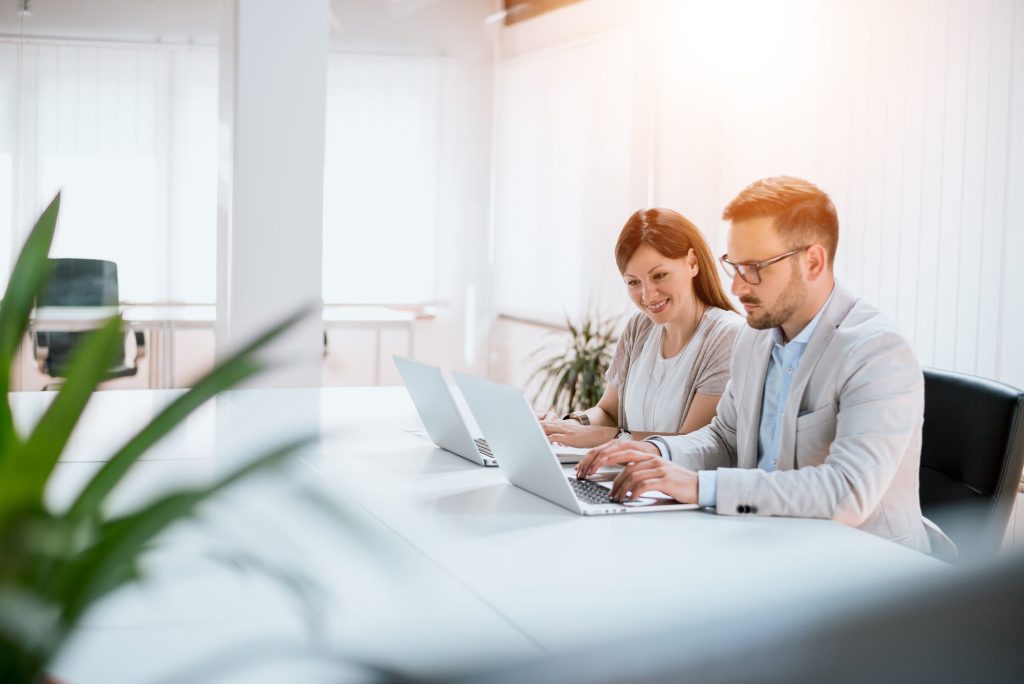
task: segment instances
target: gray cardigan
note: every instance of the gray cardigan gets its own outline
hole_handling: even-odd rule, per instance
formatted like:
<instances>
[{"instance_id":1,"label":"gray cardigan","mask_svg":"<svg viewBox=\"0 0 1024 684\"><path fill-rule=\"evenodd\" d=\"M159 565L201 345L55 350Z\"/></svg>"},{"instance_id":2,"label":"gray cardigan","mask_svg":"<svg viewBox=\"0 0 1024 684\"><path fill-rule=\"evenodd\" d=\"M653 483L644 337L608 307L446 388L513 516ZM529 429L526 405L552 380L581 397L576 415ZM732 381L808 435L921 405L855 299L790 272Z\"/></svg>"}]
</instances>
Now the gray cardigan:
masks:
<instances>
[{"instance_id":1,"label":"gray cardigan","mask_svg":"<svg viewBox=\"0 0 1024 684\"><path fill-rule=\"evenodd\" d=\"M688 374L685 386L678 388L684 402L681 417L680 432L695 394L722 395L729 380L731 356L735 339L738 333L745 325L745 319L736 313L717 308L709 307L705 312L696 334L703 334L703 339L695 361ZM645 342L654 328L654 323L645 314L638 312L627 323L620 337L611 363L605 377L607 383L618 387L619 403L618 426L626 430L644 431L644 426L630 426L626 425L625 392L631 366L638 358Z\"/></svg>"}]
</instances>

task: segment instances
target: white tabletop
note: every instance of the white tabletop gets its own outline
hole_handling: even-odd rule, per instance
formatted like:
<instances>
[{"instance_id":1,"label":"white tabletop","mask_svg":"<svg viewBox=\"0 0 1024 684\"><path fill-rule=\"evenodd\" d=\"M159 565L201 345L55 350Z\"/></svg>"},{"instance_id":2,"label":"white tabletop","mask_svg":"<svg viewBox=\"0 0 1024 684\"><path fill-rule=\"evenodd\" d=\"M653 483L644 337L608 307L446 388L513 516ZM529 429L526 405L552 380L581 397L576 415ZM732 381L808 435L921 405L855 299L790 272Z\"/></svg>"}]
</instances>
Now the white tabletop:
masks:
<instances>
[{"instance_id":1,"label":"white tabletop","mask_svg":"<svg viewBox=\"0 0 1024 684\"><path fill-rule=\"evenodd\" d=\"M212 529L225 539L251 539L270 559L299 568L323 585L322 606L329 606L322 641L349 654L424 674L534 656L749 611L796 603L811 611L828 611L828 598L942 570L941 564L918 553L830 521L718 516L704 510L583 518L509 485L497 469L482 468L437 448L408 432L421 426L402 387L230 391L200 411L141 463L114 503L125 510L173 482L203 482L258 448L312 429L323 438L282 473L252 480L209 507L212 524L181 526L168 537L150 585L120 594L97 610L54 671L70 681L141 681L242 641L266 638L277 644L301 642L304 628L273 585L205 565L196 552ZM128 391L96 394L58 472L49 500L59 506L110 450L176 392ZM294 491L298 481L329 496L360 522L361 536L311 513ZM39 416L49 398L41 394L13 395L20 425ZM331 681L338 671L318 675L305 664L291 663L306 681ZM109 658L129 645L132 656L115 663ZM252 681L248 671L226 681Z\"/></svg>"}]
</instances>

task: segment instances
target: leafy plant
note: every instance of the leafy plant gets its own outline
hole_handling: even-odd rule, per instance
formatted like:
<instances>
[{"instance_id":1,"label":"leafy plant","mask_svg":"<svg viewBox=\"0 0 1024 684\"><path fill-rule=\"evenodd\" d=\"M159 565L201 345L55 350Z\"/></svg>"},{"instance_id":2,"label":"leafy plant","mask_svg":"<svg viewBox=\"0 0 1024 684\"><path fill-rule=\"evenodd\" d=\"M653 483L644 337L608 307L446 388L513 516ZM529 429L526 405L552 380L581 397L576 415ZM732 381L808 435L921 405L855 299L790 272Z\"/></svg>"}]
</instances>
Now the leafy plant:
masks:
<instances>
[{"instance_id":1,"label":"leafy plant","mask_svg":"<svg viewBox=\"0 0 1024 684\"><path fill-rule=\"evenodd\" d=\"M220 364L162 411L110 457L63 512L48 510L43 493L71 434L88 401L124 340L119 316L112 318L84 339L71 357L65 383L29 434L23 436L15 427L8 393L12 359L22 339L35 298L47 282L50 270L49 254L60 204L59 193L40 217L18 256L0 310L0 558L0 682L41 682L44 671L89 608L101 598L139 577L139 559L151 541L173 523L191 514L200 502L257 470L278 462L313 438L298 438L271 449L209 486L169 493L126 515L112 517L105 512L108 496L142 454L212 396L253 376L264 367L256 353L306 313L291 315Z\"/></svg>"},{"instance_id":2,"label":"leafy plant","mask_svg":"<svg viewBox=\"0 0 1024 684\"><path fill-rule=\"evenodd\" d=\"M585 313L578 321L574 321L567 315L565 320L570 335L569 346L565 351L544 360L531 376L530 381L540 377L541 381L534 398L535 402L542 401L542 396L548 393L549 399L546 407L560 415L573 411L586 409L597 405L604 391L604 375L611 361L616 339L615 332L619 318L601 319L594 313ZM548 347L540 347L529 358L536 358L545 353Z\"/></svg>"}]
</instances>

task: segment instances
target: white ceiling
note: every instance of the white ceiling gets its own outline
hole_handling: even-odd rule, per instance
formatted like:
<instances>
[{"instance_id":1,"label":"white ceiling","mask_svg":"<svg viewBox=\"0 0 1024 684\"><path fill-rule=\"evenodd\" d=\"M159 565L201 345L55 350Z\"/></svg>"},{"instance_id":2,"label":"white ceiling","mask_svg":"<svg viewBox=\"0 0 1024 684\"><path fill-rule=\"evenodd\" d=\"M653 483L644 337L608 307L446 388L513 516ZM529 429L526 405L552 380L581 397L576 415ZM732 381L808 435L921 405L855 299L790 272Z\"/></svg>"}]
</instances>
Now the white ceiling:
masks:
<instances>
[{"instance_id":1,"label":"white ceiling","mask_svg":"<svg viewBox=\"0 0 1024 684\"><path fill-rule=\"evenodd\" d=\"M23 18L18 14L19 0L0 0L0 33L20 34L23 26L26 34L78 38L209 43L216 42L220 0L29 0L31 15Z\"/></svg>"},{"instance_id":2,"label":"white ceiling","mask_svg":"<svg viewBox=\"0 0 1024 684\"><path fill-rule=\"evenodd\" d=\"M208 44L216 44L221 0L29 0L31 15L23 18L18 13L21 0L0 0L0 33L18 35L24 30L25 35L73 38ZM423 47L423 34L477 23L498 4L495 0L330 0L332 41L337 47L353 41L357 44L365 42L368 36L410 44L417 48Z\"/></svg>"}]
</instances>

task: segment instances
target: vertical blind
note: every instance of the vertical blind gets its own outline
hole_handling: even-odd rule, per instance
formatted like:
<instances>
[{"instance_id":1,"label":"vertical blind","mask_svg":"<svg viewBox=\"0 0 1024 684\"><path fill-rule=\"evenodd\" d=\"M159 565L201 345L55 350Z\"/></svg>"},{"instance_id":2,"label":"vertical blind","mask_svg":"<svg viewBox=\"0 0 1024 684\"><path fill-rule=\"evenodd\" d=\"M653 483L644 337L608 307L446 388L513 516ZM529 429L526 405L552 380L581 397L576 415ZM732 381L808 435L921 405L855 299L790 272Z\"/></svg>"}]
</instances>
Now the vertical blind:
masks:
<instances>
[{"instance_id":1,"label":"vertical blind","mask_svg":"<svg viewBox=\"0 0 1024 684\"><path fill-rule=\"evenodd\" d=\"M27 40L22 42L0 39L0 276L6 281L11 258L38 214L57 190L63 191L61 215L53 255L117 261L122 300L146 302L215 302L216 293L217 173L218 158L217 53L213 48ZM334 55L329 60L325 176L323 297L329 303L414 303L434 299L440 151L441 92L445 61L434 57Z\"/></svg>"},{"instance_id":2,"label":"vertical blind","mask_svg":"<svg viewBox=\"0 0 1024 684\"><path fill-rule=\"evenodd\" d=\"M662 56L672 77L664 79L656 201L692 207L724 250L725 227L718 219L722 206L748 182L761 176L785 173L811 178L832 195L839 213L841 231L836 263L837 278L895 320L912 341L922 364L1000 379L1024 388L1024 358L1018 352L1024 328L1015 299L1024 289L1024 274L1013 261L1024 255L1024 25L1024 4L1010 0L907 0L823 3L806 0L788 0L770 5L750 2L737 6L757 29L744 32L724 9L696 3L666 4L666 25L701 26L707 36L733 32L733 52L724 59L708 60L709 42L696 36L662 36ZM716 170L695 194L681 182L701 168ZM704 106L695 113L678 93L696 90ZM708 147L703 132L710 130L717 143Z\"/></svg>"},{"instance_id":3,"label":"vertical blind","mask_svg":"<svg viewBox=\"0 0 1024 684\"><path fill-rule=\"evenodd\" d=\"M59 189L62 193L61 217L52 253L56 256L109 259L118 263L121 295L124 300L211 302L215 293L217 71L215 50L199 48L24 41L2 43L0 110L5 111L0 141L4 218L5 278L11 250L20 244L38 213Z\"/></svg>"},{"instance_id":4,"label":"vertical blind","mask_svg":"<svg viewBox=\"0 0 1024 684\"><path fill-rule=\"evenodd\" d=\"M1024 5L1015 0L848 0L826 3L809 0L710 2L658 0L629 30L653 48L616 53L626 66L608 73L606 86L628 99L630 74L654 78L655 88L640 90L620 119L605 111L614 98L567 82L559 63L575 57L574 79L590 82L594 55L586 55L576 35L563 48L519 56L500 65L499 102L520 115L497 113L496 222L500 282L498 312L542 316L552 300L570 306L598 293L613 271L610 248L628 210L607 204L638 179L627 174L628 164L595 164L593 155L646 121L654 121L649 139L637 136L623 156L650 154L650 202L681 211L702 228L716 254L724 252L727 225L720 220L721 208L748 183L762 176L785 174L807 177L831 194L839 210L841 231L835 271L842 282L897 321L914 345L922 364L993 377L1024 387L1024 322L1018 302L1024 283L1024 180ZM552 142L551 137L584 135L609 123L595 146ZM607 250L566 256L583 240ZM597 38L590 49L614 54L613 43ZM526 244L549 245L557 255L527 252ZM573 181L587 177L586 191L573 192ZM568 111L575 119L572 133L560 119ZM572 238L550 238L555 225ZM628 311L623 293L611 301ZM554 167L567 174L560 185Z\"/></svg>"}]
</instances>

